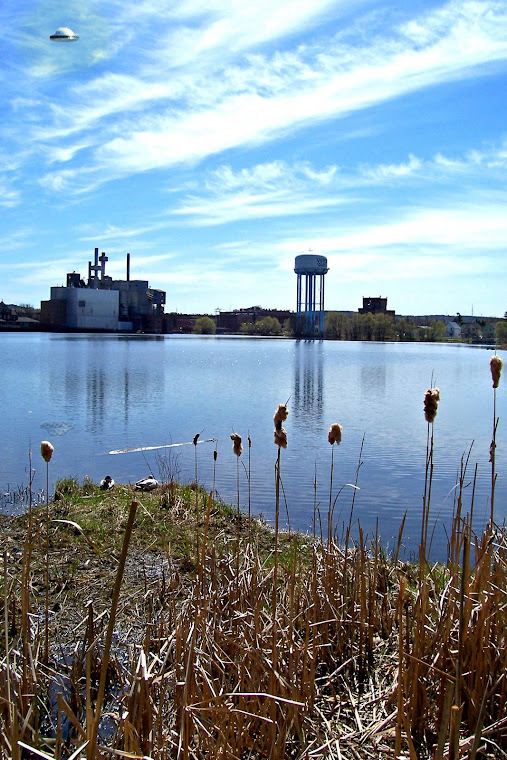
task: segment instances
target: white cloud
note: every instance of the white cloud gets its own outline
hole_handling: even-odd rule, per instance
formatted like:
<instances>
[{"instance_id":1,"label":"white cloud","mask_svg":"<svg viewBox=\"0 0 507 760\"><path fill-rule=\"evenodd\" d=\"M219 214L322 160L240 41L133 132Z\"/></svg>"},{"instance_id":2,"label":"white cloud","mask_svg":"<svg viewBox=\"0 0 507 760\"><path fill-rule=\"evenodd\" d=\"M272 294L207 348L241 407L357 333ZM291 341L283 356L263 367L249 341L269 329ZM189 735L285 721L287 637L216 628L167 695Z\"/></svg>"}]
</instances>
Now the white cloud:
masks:
<instances>
[{"instance_id":1,"label":"white cloud","mask_svg":"<svg viewBox=\"0 0 507 760\"><path fill-rule=\"evenodd\" d=\"M377 182L385 181L394 178L406 177L415 173L421 168L422 164L421 160L414 155L410 155L409 159L406 163L396 164L381 164L374 167L364 167L362 171L363 175L367 178Z\"/></svg>"},{"instance_id":2,"label":"white cloud","mask_svg":"<svg viewBox=\"0 0 507 760\"><path fill-rule=\"evenodd\" d=\"M411 200L404 194L400 201L385 194L396 189L402 193L404 187L409 187L415 204L422 187L426 189L435 184L441 197L442 211L448 206L452 209L463 204L461 185L452 187L457 173L472 182L478 178L483 182L488 170L490 179L490 193L484 203L486 218L491 204L496 207L503 199L503 173L507 161L504 142L497 149L469 151L465 156L448 158L440 153L426 160L411 154L406 160L396 164L361 165L354 170L341 171L335 166L316 168L307 162L290 165L283 161L274 161L234 171L230 165L223 165L205 176L203 192L189 194L168 213L189 225L218 225L242 220L285 216L290 217L319 213L346 204L353 207L354 216L361 215L361 208L370 207L381 191L384 204L404 209ZM463 218L463 226L468 225L469 209L459 213ZM494 188L499 187L500 201ZM450 184L452 189L441 190Z\"/></svg>"},{"instance_id":3,"label":"white cloud","mask_svg":"<svg viewBox=\"0 0 507 760\"><path fill-rule=\"evenodd\" d=\"M81 235L80 240L93 242L99 238L103 243L126 239L133 240L167 228L169 223L166 221L158 221L140 226L133 226L121 227L117 225L113 225L109 224L105 227L97 229L94 225L93 234Z\"/></svg>"},{"instance_id":4,"label":"white cloud","mask_svg":"<svg viewBox=\"0 0 507 760\"><path fill-rule=\"evenodd\" d=\"M406 205L395 210L391 208L389 221L378 224L353 223L341 235L320 236L310 241L302 241L303 247L310 246L315 247L326 255L339 252L377 251L381 249L396 249L399 245L411 252L421 247L430 250L432 246L441 249L448 247L454 249L461 259L470 252L477 251L495 251L502 247L507 239L507 216L505 212L505 198L498 198L493 202L486 197L477 199L476 203L456 203L455 207L439 208L430 206L420 209L414 209Z\"/></svg>"},{"instance_id":5,"label":"white cloud","mask_svg":"<svg viewBox=\"0 0 507 760\"><path fill-rule=\"evenodd\" d=\"M17 205L20 201L20 191L9 186L9 184L5 182L0 179L0 206L7 207L12 207Z\"/></svg>"},{"instance_id":6,"label":"white cloud","mask_svg":"<svg viewBox=\"0 0 507 760\"><path fill-rule=\"evenodd\" d=\"M301 127L331 119L339 119L352 113L430 86L479 75L487 65L507 58L507 14L503 5L492 2L453 2L429 12L389 33L365 35L360 45L337 37L271 54L261 53L228 61L219 56L205 69L188 62L182 71L172 75L162 45L154 51L149 65L143 60L135 73L107 73L68 89L69 102L51 107L52 122L45 127L28 129L27 139L35 143L66 139L76 140L50 155L50 161L79 154L84 143L90 148L82 158L82 167L76 167L77 188L81 191L94 172L101 177L92 179L91 186L125 175L189 163L242 146L252 146L272 141ZM252 17L259 18L259 8L237 3L226 17L224 4L218 3L179 6L190 18L195 13L217 16L211 24L213 44L206 37L206 15L201 17L195 33L204 37L199 45L223 51L228 36L241 38L240 26L250 47L258 30L252 30ZM303 2L269 9L267 21L279 38L315 13L317 18L329 11L330 2L310 11ZM53 189L72 190L68 175L65 182L52 181ZM82 136L91 129L100 129L91 140ZM81 183L77 173L86 175Z\"/></svg>"}]
</instances>

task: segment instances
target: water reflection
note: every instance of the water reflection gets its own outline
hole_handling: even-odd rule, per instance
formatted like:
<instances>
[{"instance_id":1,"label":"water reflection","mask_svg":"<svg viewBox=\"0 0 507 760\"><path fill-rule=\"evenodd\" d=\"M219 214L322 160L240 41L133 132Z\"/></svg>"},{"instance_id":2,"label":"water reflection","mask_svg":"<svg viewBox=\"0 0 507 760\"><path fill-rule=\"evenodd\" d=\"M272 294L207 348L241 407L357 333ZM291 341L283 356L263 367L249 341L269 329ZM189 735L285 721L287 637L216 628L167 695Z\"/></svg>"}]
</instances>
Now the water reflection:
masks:
<instances>
[{"instance_id":1,"label":"water reflection","mask_svg":"<svg viewBox=\"0 0 507 760\"><path fill-rule=\"evenodd\" d=\"M103 427L105 414L105 396L107 384L106 378L104 370L93 367L87 370L85 389L88 413L87 419L92 431L97 431Z\"/></svg>"},{"instance_id":2,"label":"water reflection","mask_svg":"<svg viewBox=\"0 0 507 760\"><path fill-rule=\"evenodd\" d=\"M164 370L158 358L158 344L164 339L160 336L136 336L135 345L125 336L86 336L72 335L65 337L64 350L54 354L48 377L47 395L57 395L63 391L62 401L69 417L84 418L84 429L93 433L102 432L114 417L115 425L122 419L124 429L128 428L132 407L138 407L164 395L165 382ZM139 361L139 350L145 351L145 361Z\"/></svg>"},{"instance_id":3,"label":"water reflection","mask_svg":"<svg viewBox=\"0 0 507 760\"><path fill-rule=\"evenodd\" d=\"M373 394L379 397L383 397L385 395L386 385L386 371L385 362L363 366L361 369L361 391L364 396L370 396Z\"/></svg>"},{"instance_id":4,"label":"water reflection","mask_svg":"<svg viewBox=\"0 0 507 760\"><path fill-rule=\"evenodd\" d=\"M272 414L278 403L289 398L289 448L283 452L284 491L293 528L310 529L314 502L314 470L317 462L321 504L328 502L330 448L326 438L329 425L337 420L345 429L335 468L336 489L354 480L362 437L366 435L356 508L363 529L374 533L377 518L383 539L396 538L401 518L408 509L405 537L408 550L417 545L424 478L426 427L422 412L422 396L433 374L442 392L436 427L437 442L432 500L434 520L449 526L453 499L451 494L463 449L474 439L473 462L479 462L474 514L487 517L490 482L489 446L491 439L491 379L487 354L464 346L390 345L305 341L146 336L54 336L36 334L0 336L3 378L2 415L6 454L0 463L0 485L22 482L28 444L56 436L51 477L88 476L97 481L109 472L119 484L145 476L149 465L156 471L155 453L109 457L108 450L188 441L202 429L205 436L219 438L218 488L227 502L236 499L236 465L229 439L232 430L252 436L252 512L273 516L273 463ZM497 414L500 418L497 455L497 502L499 523L507 514L507 468L504 421L507 417L507 388L504 384L497 393ZM213 481L213 446L199 447L199 479L209 488ZM189 446L179 451L182 480L194 478L194 450ZM340 496L337 512L350 506L349 489ZM383 401L389 395L389 409Z\"/></svg>"},{"instance_id":5,"label":"water reflection","mask_svg":"<svg viewBox=\"0 0 507 760\"><path fill-rule=\"evenodd\" d=\"M323 342L312 340L298 340L295 344L294 379L294 394L293 401L294 417L302 423L303 427L318 426L322 425L323 411L324 379L323 356Z\"/></svg>"}]
</instances>

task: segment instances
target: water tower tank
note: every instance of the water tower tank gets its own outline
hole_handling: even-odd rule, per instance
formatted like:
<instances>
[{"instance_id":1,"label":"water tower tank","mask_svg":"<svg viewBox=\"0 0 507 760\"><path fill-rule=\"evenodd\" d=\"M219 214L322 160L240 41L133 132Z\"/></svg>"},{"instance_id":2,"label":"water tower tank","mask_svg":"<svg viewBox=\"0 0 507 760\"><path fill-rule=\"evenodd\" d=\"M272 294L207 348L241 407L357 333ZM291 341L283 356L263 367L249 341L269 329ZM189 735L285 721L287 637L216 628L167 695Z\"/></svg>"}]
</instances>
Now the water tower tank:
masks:
<instances>
[{"instance_id":1,"label":"water tower tank","mask_svg":"<svg viewBox=\"0 0 507 760\"><path fill-rule=\"evenodd\" d=\"M327 259L325 256L314 254L302 254L295 257L295 266L294 270L296 274L307 275L324 275L328 272Z\"/></svg>"},{"instance_id":2,"label":"water tower tank","mask_svg":"<svg viewBox=\"0 0 507 760\"><path fill-rule=\"evenodd\" d=\"M297 275L297 307L296 326L297 334L304 334L308 336L322 336L324 331L324 277L328 271L327 258L319 254L307 253L296 256L294 270Z\"/></svg>"}]
</instances>

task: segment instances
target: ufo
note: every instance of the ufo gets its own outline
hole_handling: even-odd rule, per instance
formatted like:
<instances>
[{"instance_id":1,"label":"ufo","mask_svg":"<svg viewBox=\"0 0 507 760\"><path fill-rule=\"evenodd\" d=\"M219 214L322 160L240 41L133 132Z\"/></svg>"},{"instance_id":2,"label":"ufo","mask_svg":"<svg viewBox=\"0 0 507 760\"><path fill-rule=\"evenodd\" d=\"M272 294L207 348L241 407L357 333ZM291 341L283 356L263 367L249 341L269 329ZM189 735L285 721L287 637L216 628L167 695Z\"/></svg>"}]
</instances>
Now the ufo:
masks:
<instances>
[{"instance_id":1,"label":"ufo","mask_svg":"<svg viewBox=\"0 0 507 760\"><path fill-rule=\"evenodd\" d=\"M56 30L56 32L50 36L50 40L61 41L75 41L79 39L70 28L66 27L61 27Z\"/></svg>"}]
</instances>

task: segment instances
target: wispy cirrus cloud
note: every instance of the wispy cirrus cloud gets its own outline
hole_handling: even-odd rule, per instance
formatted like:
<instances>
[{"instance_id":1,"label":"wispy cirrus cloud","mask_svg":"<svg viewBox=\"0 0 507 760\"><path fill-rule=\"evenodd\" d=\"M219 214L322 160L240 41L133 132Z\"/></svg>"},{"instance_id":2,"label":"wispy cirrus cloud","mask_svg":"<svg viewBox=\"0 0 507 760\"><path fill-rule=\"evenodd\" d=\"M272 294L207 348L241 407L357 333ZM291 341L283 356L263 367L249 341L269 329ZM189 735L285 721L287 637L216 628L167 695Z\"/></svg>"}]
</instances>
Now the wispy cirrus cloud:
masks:
<instances>
[{"instance_id":1,"label":"wispy cirrus cloud","mask_svg":"<svg viewBox=\"0 0 507 760\"><path fill-rule=\"evenodd\" d=\"M415 208L405 205L396 213L391 210L392 217L384 223L363 224L361 229L345 230L340 235L331 237L318 237L315 244L323 250L343 251L374 250L381 248L394 248L401 245L409 247L426 246L453 247L462 254L466 251L479 251L498 250L507 238L507 218L504 211L507 198L505 193L502 198L496 197L493 202L491 197L476 198L473 203L456 202L453 207L445 208L433 207Z\"/></svg>"},{"instance_id":2,"label":"wispy cirrus cloud","mask_svg":"<svg viewBox=\"0 0 507 760\"><path fill-rule=\"evenodd\" d=\"M290 217L316 214L346 204L365 205L371 198L371 192L408 187L414 192L433 183L441 198L441 203L460 206L463 200L461 186L445 191L444 197L439 186L452 183L457 175L473 179L489 180L491 191L485 203L486 207L497 197L496 184L502 200L493 204L503 203L503 171L507 166L506 141L497 147L486 150L473 150L463 156L448 158L440 153L429 159L423 159L412 154L404 161L396 163L361 164L353 169L344 170L334 165L319 169L304 161L291 165L283 161L270 162L235 171L228 165L223 165L207 175L204 184L205 192L187 194L184 199L173 207L170 214L189 225L214 226L242 220L285 216ZM406 196L392 201L392 205L404 207L412 201ZM385 204L391 203L386 196ZM464 214L465 222L469 211Z\"/></svg>"},{"instance_id":3,"label":"wispy cirrus cloud","mask_svg":"<svg viewBox=\"0 0 507 760\"><path fill-rule=\"evenodd\" d=\"M100 126L100 142L91 144L76 172L84 174L82 185L76 177L80 192L89 178L91 185L131 174L196 162L236 148L269 143L300 128L349 115L415 91L452 81L477 77L488 67L507 58L507 13L503 4L469 2L453 2L381 33L377 30L353 43L339 35L274 53L260 52L224 62L218 58L205 72L189 64L175 79L168 77L163 55L135 74L103 75L70 92L71 107L63 111L62 106L52 110L53 121L41 131L35 129L30 136L33 141L68 138L67 155L72 154L72 139L81 144L83 132ZM217 2L209 12L221 13ZM196 27L205 37L205 28Z\"/></svg>"}]
</instances>

